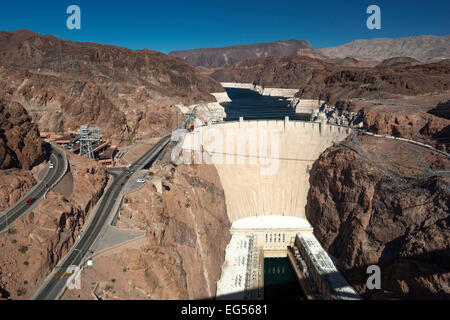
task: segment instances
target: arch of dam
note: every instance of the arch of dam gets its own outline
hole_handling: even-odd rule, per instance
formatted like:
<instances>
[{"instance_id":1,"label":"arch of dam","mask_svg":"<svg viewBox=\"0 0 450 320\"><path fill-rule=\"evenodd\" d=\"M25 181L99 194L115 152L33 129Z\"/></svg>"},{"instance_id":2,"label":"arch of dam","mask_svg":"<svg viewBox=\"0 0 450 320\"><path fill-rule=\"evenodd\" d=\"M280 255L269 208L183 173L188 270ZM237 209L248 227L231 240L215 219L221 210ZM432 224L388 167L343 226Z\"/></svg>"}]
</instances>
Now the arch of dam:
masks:
<instances>
[{"instance_id":1,"label":"arch of dam","mask_svg":"<svg viewBox=\"0 0 450 320\"><path fill-rule=\"evenodd\" d=\"M185 162L198 163L212 163L216 166L225 194L228 215L231 222L248 217L273 215L290 216L305 218L305 208L309 186L309 170L322 152L334 142L344 140L352 129L316 122L312 122L281 120L264 120L244 121L241 117L240 121L221 123L197 128L186 136L182 147L188 156L190 150L197 153Z\"/></svg>"},{"instance_id":2,"label":"arch of dam","mask_svg":"<svg viewBox=\"0 0 450 320\"><path fill-rule=\"evenodd\" d=\"M288 258L307 297L341 297L349 292L352 297L357 296L351 287L346 286L342 289L343 278L339 274L337 280L330 281L320 275L321 271L325 276L331 270L338 274L337 269L329 269L333 264L312 233L313 229L305 217L305 209L309 187L309 171L322 152L335 142L342 141L351 133L351 129L319 122L291 121L286 116L285 120L261 120L225 122L195 128L193 132L186 134L182 143L174 152L180 156L178 163L205 163L214 164L217 169L225 195L228 216L232 225L230 230L232 237L227 247L221 277L217 285L217 297L227 299L262 299L264 295L264 257L284 257ZM314 280L306 267L307 263L316 273ZM308 241L299 241L304 237L310 237ZM309 285L315 281L318 285Z\"/></svg>"}]
</instances>

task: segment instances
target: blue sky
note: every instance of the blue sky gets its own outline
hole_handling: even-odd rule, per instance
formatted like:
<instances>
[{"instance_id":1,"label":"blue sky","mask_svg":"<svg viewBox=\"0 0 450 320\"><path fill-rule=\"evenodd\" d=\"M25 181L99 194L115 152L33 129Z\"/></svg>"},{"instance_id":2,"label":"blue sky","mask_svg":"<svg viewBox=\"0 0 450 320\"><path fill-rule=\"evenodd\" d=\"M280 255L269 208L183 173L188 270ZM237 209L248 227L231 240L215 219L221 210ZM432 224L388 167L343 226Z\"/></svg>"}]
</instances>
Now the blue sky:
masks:
<instances>
[{"instance_id":1,"label":"blue sky","mask_svg":"<svg viewBox=\"0 0 450 320\"><path fill-rule=\"evenodd\" d=\"M384 37L403 37L421 35L443 35L450 34L450 1L446 0L407 1L401 0L382 1L378 0L337 0L333 1L323 0L294 1L214 0L205 1L189 0L143 1L133 0L109 1L93 0L89 1L75 0L71 1L57 0L36 1L8 0L0 0L0 30L29 29L42 34L61 34L62 39L96 42L127 47L133 49L149 48L167 53L173 50L179 50L253 43L292 39L306 39L316 48L339 45L357 39L364 39ZM367 30L366 25L366 8L374 3L381 8L381 30ZM81 30L68 30L66 26L67 13L66 8L72 4L77 4L81 9Z\"/></svg>"}]
</instances>

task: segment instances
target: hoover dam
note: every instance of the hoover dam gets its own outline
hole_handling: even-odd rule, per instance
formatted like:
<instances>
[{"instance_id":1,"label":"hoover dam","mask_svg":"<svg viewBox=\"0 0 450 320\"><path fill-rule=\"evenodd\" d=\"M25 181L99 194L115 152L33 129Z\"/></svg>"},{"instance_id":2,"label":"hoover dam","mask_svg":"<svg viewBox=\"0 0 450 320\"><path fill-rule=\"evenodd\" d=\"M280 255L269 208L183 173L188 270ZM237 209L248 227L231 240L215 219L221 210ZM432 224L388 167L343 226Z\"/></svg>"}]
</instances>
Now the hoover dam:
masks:
<instances>
[{"instance_id":1,"label":"hoover dam","mask_svg":"<svg viewBox=\"0 0 450 320\"><path fill-rule=\"evenodd\" d=\"M301 218L306 218L304 210L309 186L309 171L313 163L325 149L335 142L345 139L349 134L351 129L320 123L297 121L289 121L288 117L284 121L272 120L265 120L245 121L241 118L239 122L228 122L196 128L194 132L187 135L184 141L183 148L188 156L190 150L202 153L202 161L214 163L217 168L225 192L228 215L231 222L244 218L271 215L291 216Z\"/></svg>"},{"instance_id":2,"label":"hoover dam","mask_svg":"<svg viewBox=\"0 0 450 320\"><path fill-rule=\"evenodd\" d=\"M288 117L283 120L255 120L245 121L241 116L239 121L225 122L198 127L186 134L179 148L175 148L179 163L204 163L215 164L224 190L228 217L232 224L231 229L232 238L226 250L225 262L222 268L222 276L218 283L217 297L228 299L262 299L264 257L290 257L292 266L306 264L303 260L314 261L319 269L325 265L329 269L325 272L338 274L339 289L346 288L348 297L356 298L357 294L347 285L341 285L345 281L336 269L328 256L312 233L312 228L305 216L305 209L309 187L309 172L313 163L325 149L335 143L343 140L351 133L351 129L327 124L323 122L290 121ZM333 280L322 290L317 290L323 296L334 287ZM305 282L301 275L301 270L297 270L300 282ZM305 259L301 258L299 252L304 252ZM303 262L296 262L295 255ZM308 237L308 241L300 241L304 237ZM311 291L310 287L303 290Z\"/></svg>"}]
</instances>

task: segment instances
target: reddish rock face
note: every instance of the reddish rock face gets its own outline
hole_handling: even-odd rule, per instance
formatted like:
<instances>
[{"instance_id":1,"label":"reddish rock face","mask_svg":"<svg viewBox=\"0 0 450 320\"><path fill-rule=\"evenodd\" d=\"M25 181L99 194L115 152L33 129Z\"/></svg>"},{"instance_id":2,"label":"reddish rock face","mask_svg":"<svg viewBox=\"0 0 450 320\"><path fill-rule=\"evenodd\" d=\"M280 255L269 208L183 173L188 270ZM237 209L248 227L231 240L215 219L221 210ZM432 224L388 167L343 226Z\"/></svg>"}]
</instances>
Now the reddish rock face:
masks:
<instances>
[{"instance_id":1,"label":"reddish rock face","mask_svg":"<svg viewBox=\"0 0 450 320\"><path fill-rule=\"evenodd\" d=\"M49 35L43 36L26 30L11 32L0 32L0 96L4 96L11 100L20 101L32 114L41 131L50 131L73 130L84 124L100 126L105 137L115 139L114 144L132 139L137 135L147 136L155 133L146 131L147 122L160 124L164 121L165 131L158 134L163 135L176 126L167 115L167 110L170 106L170 114L175 115L179 112L175 104L190 104L216 101L210 92L223 92L221 85L214 80L200 73L185 61L150 50L135 50L92 43L80 43L61 40ZM160 105L170 105L159 111ZM135 130L136 126L142 131Z\"/></svg>"},{"instance_id":2,"label":"reddish rock face","mask_svg":"<svg viewBox=\"0 0 450 320\"><path fill-rule=\"evenodd\" d=\"M260 57L274 56L305 55L315 57L326 57L310 45L308 41L302 40L287 40L285 41L279 41L255 44L214 48L198 49L182 51L174 51L169 53L169 55L175 56L183 59L195 66L199 67L210 68L225 67L240 61L248 59Z\"/></svg>"},{"instance_id":3,"label":"reddish rock face","mask_svg":"<svg viewBox=\"0 0 450 320\"><path fill-rule=\"evenodd\" d=\"M430 144L443 151L450 151L450 134L448 128L450 128L450 120L434 116L423 111L412 109L409 113L405 110L402 112L395 112L391 109L375 108L367 108L361 110L363 121L363 129L377 134L394 136L406 138Z\"/></svg>"},{"instance_id":4,"label":"reddish rock face","mask_svg":"<svg viewBox=\"0 0 450 320\"><path fill-rule=\"evenodd\" d=\"M216 169L211 165L184 165L179 167L163 166L156 177L163 178L162 194L157 193L153 184L148 184L138 191L127 195L121 215L120 225L127 227L127 221L135 225L140 225L147 230L149 244L136 253L141 268L145 268L145 279L139 284L156 299L201 299L214 297L216 290L216 283L220 276L226 246L230 238L229 230L230 226L226 211L225 198ZM121 277L121 270L116 277ZM118 263L126 264L126 260Z\"/></svg>"},{"instance_id":5,"label":"reddish rock face","mask_svg":"<svg viewBox=\"0 0 450 320\"><path fill-rule=\"evenodd\" d=\"M15 203L31 189L36 183L36 181L28 170L22 170L13 169L7 170L0 171L0 212L6 209Z\"/></svg>"},{"instance_id":6,"label":"reddish rock face","mask_svg":"<svg viewBox=\"0 0 450 320\"><path fill-rule=\"evenodd\" d=\"M374 299L402 298L446 299L450 298L448 252L450 245L450 179L438 171L449 170L449 162L441 156L405 143L370 137L359 137L358 140L348 141L342 146L328 148L314 164L311 173L306 216L314 228L314 233L327 251L338 259L338 267L347 279L365 298ZM366 286L367 275L366 271L367 265L378 264L381 269L381 290L368 290Z\"/></svg>"},{"instance_id":7,"label":"reddish rock face","mask_svg":"<svg viewBox=\"0 0 450 320\"><path fill-rule=\"evenodd\" d=\"M93 299L92 292L94 286L98 285L96 294L104 299L203 299L214 298L216 291L216 283L219 279L227 245L230 239L230 223L227 216L224 194L216 168L211 165L183 165L176 167L158 162L152 168L152 179L142 187L126 195L117 224L117 228L135 231L145 231L145 236L136 243L123 244L95 257L95 264L83 272L81 290L72 290L65 293L62 299ZM164 155L165 163L170 153ZM105 287L104 283L109 283L109 289Z\"/></svg>"},{"instance_id":8,"label":"reddish rock face","mask_svg":"<svg viewBox=\"0 0 450 320\"><path fill-rule=\"evenodd\" d=\"M42 141L37 126L31 122L31 118L21 104L0 99L0 169L18 168L23 169L30 169L44 160L45 155L42 146Z\"/></svg>"},{"instance_id":9,"label":"reddish rock face","mask_svg":"<svg viewBox=\"0 0 450 320\"><path fill-rule=\"evenodd\" d=\"M55 191L49 192L47 198L41 201L36 209L31 212L22 220L18 219L5 236L0 238L0 291L0 298L23 299L29 299L54 267L73 245L80 231L88 216L90 210L100 198L107 183L107 173L105 169L97 165L95 161L77 156L72 154L69 160L71 165L70 169L71 181L73 181L73 192L65 196Z\"/></svg>"},{"instance_id":10,"label":"reddish rock face","mask_svg":"<svg viewBox=\"0 0 450 320\"><path fill-rule=\"evenodd\" d=\"M210 74L214 78L223 82L238 82L253 83L267 87L298 88L297 97L308 99L320 99L332 104L339 100L344 100L356 98L374 97L384 95L416 95L428 93L443 92L450 89L450 65L442 63L416 64L400 59L391 60L374 67L362 67L358 62L335 60L323 60L306 57L291 56L287 57L271 57L245 60Z\"/></svg>"},{"instance_id":11,"label":"reddish rock face","mask_svg":"<svg viewBox=\"0 0 450 320\"><path fill-rule=\"evenodd\" d=\"M306 86L311 79L314 73L326 74L335 69L334 65L318 59L314 59L306 56L291 56L281 57L271 56L269 57L250 59L239 62L224 69L218 70L211 74L210 76L219 81L224 82L254 83L268 87L291 88L300 88Z\"/></svg>"}]
</instances>

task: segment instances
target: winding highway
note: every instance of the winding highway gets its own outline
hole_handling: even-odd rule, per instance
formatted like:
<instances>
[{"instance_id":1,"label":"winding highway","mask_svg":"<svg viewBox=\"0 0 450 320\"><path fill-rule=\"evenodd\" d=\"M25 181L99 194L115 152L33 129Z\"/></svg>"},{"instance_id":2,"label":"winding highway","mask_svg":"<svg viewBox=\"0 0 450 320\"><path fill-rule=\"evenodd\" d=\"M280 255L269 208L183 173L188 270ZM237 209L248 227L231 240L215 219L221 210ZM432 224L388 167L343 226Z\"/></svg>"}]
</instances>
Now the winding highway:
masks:
<instances>
[{"instance_id":1,"label":"winding highway","mask_svg":"<svg viewBox=\"0 0 450 320\"><path fill-rule=\"evenodd\" d=\"M116 213L114 209L115 204L121 202L121 193L123 188L135 171L140 170L149 165L153 162L170 141L170 136L166 136L130 166L116 173L111 173L113 176L113 183L108 187L100 201L92 219L84 229L81 237L59 265L55 267L51 274L47 278L35 294L33 299L38 300L56 300L65 288L68 278L63 276L57 277L54 273L61 273L69 272L69 266L82 266L84 262L91 252L91 248L102 231L112 220Z\"/></svg>"},{"instance_id":2,"label":"winding highway","mask_svg":"<svg viewBox=\"0 0 450 320\"><path fill-rule=\"evenodd\" d=\"M0 233L10 228L18 218L25 216L29 212L33 210L43 198L47 191L53 187L56 182L65 174L67 167L65 162L66 158L62 151L55 147L52 147L47 171L45 177L34 186L29 192L13 205L0 214ZM26 201L31 198L37 199L31 205L27 205ZM53 168L49 168L51 167L50 163L53 164Z\"/></svg>"}]
</instances>

